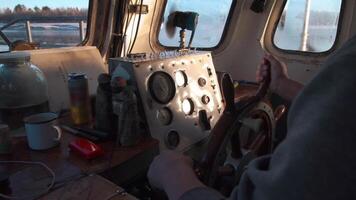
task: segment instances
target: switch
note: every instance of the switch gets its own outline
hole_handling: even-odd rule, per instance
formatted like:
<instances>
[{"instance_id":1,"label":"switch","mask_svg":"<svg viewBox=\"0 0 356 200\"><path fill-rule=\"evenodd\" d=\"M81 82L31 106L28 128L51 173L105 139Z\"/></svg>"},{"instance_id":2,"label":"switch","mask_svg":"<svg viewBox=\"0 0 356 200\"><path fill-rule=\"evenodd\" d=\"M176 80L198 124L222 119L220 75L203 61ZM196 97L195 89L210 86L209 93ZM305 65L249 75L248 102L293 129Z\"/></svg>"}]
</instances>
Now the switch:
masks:
<instances>
[{"instance_id":1,"label":"switch","mask_svg":"<svg viewBox=\"0 0 356 200\"><path fill-rule=\"evenodd\" d=\"M202 130L206 131L207 130L211 130L211 127L210 122L208 118L206 110L200 110L199 113L199 124Z\"/></svg>"},{"instance_id":2,"label":"switch","mask_svg":"<svg viewBox=\"0 0 356 200\"><path fill-rule=\"evenodd\" d=\"M211 68L208 67L207 70L209 76L212 76L213 75L212 72Z\"/></svg>"}]
</instances>

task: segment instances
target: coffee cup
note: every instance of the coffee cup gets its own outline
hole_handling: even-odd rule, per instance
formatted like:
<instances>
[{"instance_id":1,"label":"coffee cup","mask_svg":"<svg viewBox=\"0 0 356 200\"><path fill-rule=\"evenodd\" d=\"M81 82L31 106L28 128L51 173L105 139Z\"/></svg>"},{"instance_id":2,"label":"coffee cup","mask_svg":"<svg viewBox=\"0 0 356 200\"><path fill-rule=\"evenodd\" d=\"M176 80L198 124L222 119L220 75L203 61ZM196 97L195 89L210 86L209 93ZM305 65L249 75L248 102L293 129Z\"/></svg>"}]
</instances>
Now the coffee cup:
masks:
<instances>
[{"instance_id":1,"label":"coffee cup","mask_svg":"<svg viewBox=\"0 0 356 200\"><path fill-rule=\"evenodd\" d=\"M57 146L59 143L61 138L62 132L61 128L57 125L58 123L58 115L55 113L41 113L32 115L24 119L27 138L28 144L31 149L36 150L43 150L51 148Z\"/></svg>"}]
</instances>

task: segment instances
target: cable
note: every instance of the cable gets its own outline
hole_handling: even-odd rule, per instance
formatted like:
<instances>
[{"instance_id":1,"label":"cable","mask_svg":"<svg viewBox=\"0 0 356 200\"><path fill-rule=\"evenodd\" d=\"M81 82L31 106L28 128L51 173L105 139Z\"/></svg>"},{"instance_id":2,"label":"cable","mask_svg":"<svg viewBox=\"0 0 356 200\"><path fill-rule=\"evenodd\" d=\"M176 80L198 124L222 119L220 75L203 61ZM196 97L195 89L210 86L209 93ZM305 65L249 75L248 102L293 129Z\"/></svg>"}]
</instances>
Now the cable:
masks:
<instances>
[{"instance_id":1,"label":"cable","mask_svg":"<svg viewBox=\"0 0 356 200\"><path fill-rule=\"evenodd\" d=\"M40 196L50 191L50 190L53 186L55 182L56 177L54 171L51 169L45 164L41 162L23 161L0 161L0 164L18 164L35 165L39 165L46 169L52 176L53 177L51 183L46 190L37 195ZM7 199L25 199L33 197L34 196L24 196L20 197L10 196L0 193L0 197Z\"/></svg>"},{"instance_id":2,"label":"cable","mask_svg":"<svg viewBox=\"0 0 356 200\"><path fill-rule=\"evenodd\" d=\"M118 47L120 46L118 44L116 48L121 48L120 53L116 56L127 56L125 55L127 51L126 48L127 47L126 42L127 31L130 20L131 22L132 16L131 14L130 16L129 7L131 3L132 5L132 0L129 1L127 0L124 3L124 13L126 13L126 15L124 19L123 18L122 23L120 29L121 27L121 41L122 45L120 45L122 47ZM118 49L116 50L119 51ZM124 22L125 20L125 24ZM122 53L123 51L123 55ZM126 21L125 19L126 18Z\"/></svg>"},{"instance_id":3,"label":"cable","mask_svg":"<svg viewBox=\"0 0 356 200\"><path fill-rule=\"evenodd\" d=\"M132 40L134 29L135 31L134 27L135 28L134 24L136 20L136 16L138 15L134 14L133 15L133 21L132 19L133 23L132 21L133 24L131 28L130 37L128 47L128 51L124 53L126 54L125 56L128 54L132 44ZM135 5L137 5L138 0L136 0Z\"/></svg>"},{"instance_id":4,"label":"cable","mask_svg":"<svg viewBox=\"0 0 356 200\"><path fill-rule=\"evenodd\" d=\"M129 51L129 55L131 53L136 42L137 37L140 25L140 24L142 13L143 0L141 0L140 6L139 17L138 19L136 31L134 39L132 43L132 45Z\"/></svg>"},{"instance_id":5,"label":"cable","mask_svg":"<svg viewBox=\"0 0 356 200\"><path fill-rule=\"evenodd\" d=\"M131 0L130 1L130 3L127 3L126 10L127 8L127 14L125 26L123 33L123 40L122 40L124 48L123 50L124 54L123 56L125 57L128 51L126 50L130 48L131 43L131 39L130 37L130 42L128 46L126 45L127 31L130 23L134 15L135 14L131 14L130 16L129 7L132 4L137 5L138 0L137 0L134 2ZM135 17L134 20L135 22ZM128 47L127 49L125 48Z\"/></svg>"},{"instance_id":6,"label":"cable","mask_svg":"<svg viewBox=\"0 0 356 200\"><path fill-rule=\"evenodd\" d=\"M149 44L151 49L154 54L155 52L155 51L152 45L151 41L151 37L153 24L155 17L156 10L157 6L157 1L155 1L154 9L153 11L152 18L149 31L149 39L148 37L149 41Z\"/></svg>"}]
</instances>

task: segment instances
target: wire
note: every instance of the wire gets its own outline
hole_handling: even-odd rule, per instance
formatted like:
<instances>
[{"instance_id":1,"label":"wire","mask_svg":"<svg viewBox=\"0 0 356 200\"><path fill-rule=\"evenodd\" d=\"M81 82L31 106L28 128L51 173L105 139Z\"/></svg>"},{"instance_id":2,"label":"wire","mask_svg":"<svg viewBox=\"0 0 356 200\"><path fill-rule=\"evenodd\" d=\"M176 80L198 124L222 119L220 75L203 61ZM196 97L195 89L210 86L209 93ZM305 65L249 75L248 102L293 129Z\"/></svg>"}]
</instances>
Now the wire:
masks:
<instances>
[{"instance_id":1,"label":"wire","mask_svg":"<svg viewBox=\"0 0 356 200\"><path fill-rule=\"evenodd\" d=\"M149 40L149 44L151 49L154 54L155 52L155 51L153 47L151 41L152 43L151 38L153 24L155 17L155 15L157 7L157 1L155 1L154 9L153 11L152 18L149 31L149 38L148 38Z\"/></svg>"},{"instance_id":2,"label":"wire","mask_svg":"<svg viewBox=\"0 0 356 200\"><path fill-rule=\"evenodd\" d=\"M132 40L134 29L135 28L134 24L136 20L136 14L133 14L133 22L132 22L133 24L131 28L130 37L128 47L128 51L124 53L126 54L125 56L128 54L132 44ZM138 0L136 0L135 5L137 5Z\"/></svg>"},{"instance_id":3,"label":"wire","mask_svg":"<svg viewBox=\"0 0 356 200\"><path fill-rule=\"evenodd\" d=\"M132 45L129 51L129 55L131 53L136 42L137 37L140 25L141 18L142 16L142 12L143 0L141 0L140 6L139 17L138 19L136 31L134 39L132 43Z\"/></svg>"},{"instance_id":4,"label":"wire","mask_svg":"<svg viewBox=\"0 0 356 200\"><path fill-rule=\"evenodd\" d=\"M126 3L126 10L127 8L126 12L127 14L125 26L123 33L123 40L122 40L124 48L123 50L124 54L123 56L125 57L128 51L126 50L129 48L130 48L131 43L131 39L130 38L130 42L128 46L126 45L127 31L130 23L134 15L135 14L131 14L130 16L129 7L132 4L137 5L138 0L135 1L135 3L131 0L130 1L130 3ZM128 48L126 49L127 46Z\"/></svg>"},{"instance_id":5,"label":"wire","mask_svg":"<svg viewBox=\"0 0 356 200\"><path fill-rule=\"evenodd\" d=\"M40 196L50 191L50 190L54 185L56 177L54 171L51 169L45 164L41 162L23 161L0 161L0 164L20 164L33 165L37 165L41 166L47 170L52 176L53 177L51 182L47 189L42 192L40 192L42 193L37 195ZM0 197L7 199L25 199L33 197L33 195L31 196L22 196L18 197L14 196L10 196L0 193Z\"/></svg>"},{"instance_id":6,"label":"wire","mask_svg":"<svg viewBox=\"0 0 356 200\"><path fill-rule=\"evenodd\" d=\"M126 39L127 33L128 25L132 18L132 15L130 15L129 8L130 4L132 4L132 0L129 1L127 0L124 3L125 8L124 9L124 13L126 13L126 14L125 18L127 19L122 20L122 23L120 28L122 29L121 34L122 32L121 39L122 37L121 41L122 45L120 45L122 47L118 47L120 46L118 44L116 48L121 48L120 52L117 56L125 56L126 52L127 52L126 47L127 47L126 43ZM123 22L125 21L125 23ZM123 51L123 55L122 54Z\"/></svg>"}]
</instances>

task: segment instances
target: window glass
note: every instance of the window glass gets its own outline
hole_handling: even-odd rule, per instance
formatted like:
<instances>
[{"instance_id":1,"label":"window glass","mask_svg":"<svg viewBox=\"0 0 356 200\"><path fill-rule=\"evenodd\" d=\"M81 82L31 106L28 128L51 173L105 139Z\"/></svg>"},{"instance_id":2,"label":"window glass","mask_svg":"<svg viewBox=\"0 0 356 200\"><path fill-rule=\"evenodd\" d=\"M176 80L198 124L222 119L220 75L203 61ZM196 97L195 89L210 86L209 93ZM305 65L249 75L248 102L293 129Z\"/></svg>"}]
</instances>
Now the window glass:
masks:
<instances>
[{"instance_id":1,"label":"window glass","mask_svg":"<svg viewBox=\"0 0 356 200\"><path fill-rule=\"evenodd\" d=\"M21 41L31 42L31 44L37 48L50 48L76 46L83 41L86 33L86 24L88 12L89 0L59 0L61 1L53 0L2 0L0 7L0 29L12 43L17 43ZM3 51L3 47L0 45L0 51Z\"/></svg>"},{"instance_id":2,"label":"window glass","mask_svg":"<svg viewBox=\"0 0 356 200\"><path fill-rule=\"evenodd\" d=\"M180 11L184 12L188 11L193 12L197 12L199 15L199 20L193 42L192 43L192 47L209 48L216 47L219 43L222 37L232 4L234 0L208 0L167 0L167 3L164 15L164 22L161 27L159 34L159 41L162 45L167 46L175 47L179 46L179 34L180 28L176 28L175 33L171 35L166 28L166 24L169 15L174 11ZM191 31L186 31L186 44L187 46L191 35Z\"/></svg>"},{"instance_id":3,"label":"window glass","mask_svg":"<svg viewBox=\"0 0 356 200\"><path fill-rule=\"evenodd\" d=\"M9 48L5 41L0 37L0 52L9 51Z\"/></svg>"},{"instance_id":4,"label":"window glass","mask_svg":"<svg viewBox=\"0 0 356 200\"><path fill-rule=\"evenodd\" d=\"M330 50L334 44L336 39L342 0L288 0L281 17L274 36L274 43L279 49L308 52L324 52Z\"/></svg>"}]
</instances>

